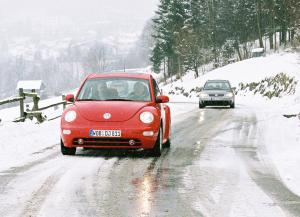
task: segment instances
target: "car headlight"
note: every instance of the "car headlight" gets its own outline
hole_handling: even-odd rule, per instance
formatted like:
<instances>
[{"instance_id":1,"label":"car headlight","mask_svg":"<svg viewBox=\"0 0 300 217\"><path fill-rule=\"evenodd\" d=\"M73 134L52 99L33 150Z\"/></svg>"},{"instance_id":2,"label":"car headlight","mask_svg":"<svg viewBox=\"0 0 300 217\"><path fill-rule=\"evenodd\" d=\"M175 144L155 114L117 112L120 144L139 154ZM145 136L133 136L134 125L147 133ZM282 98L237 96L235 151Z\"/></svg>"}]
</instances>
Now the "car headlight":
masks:
<instances>
[{"instance_id":1,"label":"car headlight","mask_svg":"<svg viewBox=\"0 0 300 217\"><path fill-rule=\"evenodd\" d=\"M71 122L75 120L77 116L76 112L72 110L70 111L69 111L65 114L64 118L66 122Z\"/></svg>"},{"instance_id":2,"label":"car headlight","mask_svg":"<svg viewBox=\"0 0 300 217\"><path fill-rule=\"evenodd\" d=\"M152 123L154 120L154 115L150 112L142 112L140 115L140 119L143 123L148 124Z\"/></svg>"},{"instance_id":3,"label":"car headlight","mask_svg":"<svg viewBox=\"0 0 300 217\"><path fill-rule=\"evenodd\" d=\"M233 97L233 93L229 92L231 93L227 93L226 96L227 97Z\"/></svg>"},{"instance_id":4,"label":"car headlight","mask_svg":"<svg viewBox=\"0 0 300 217\"><path fill-rule=\"evenodd\" d=\"M207 98L208 96L208 94L204 93L200 93L200 98Z\"/></svg>"}]
</instances>

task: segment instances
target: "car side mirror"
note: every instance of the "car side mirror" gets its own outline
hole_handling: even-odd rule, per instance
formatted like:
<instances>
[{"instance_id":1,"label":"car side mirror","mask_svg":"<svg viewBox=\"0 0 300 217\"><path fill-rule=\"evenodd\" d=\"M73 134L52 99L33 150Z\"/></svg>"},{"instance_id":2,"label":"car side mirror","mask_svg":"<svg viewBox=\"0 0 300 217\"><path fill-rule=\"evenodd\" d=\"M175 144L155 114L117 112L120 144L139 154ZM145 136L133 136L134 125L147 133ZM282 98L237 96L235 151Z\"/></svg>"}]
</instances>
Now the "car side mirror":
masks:
<instances>
[{"instance_id":1,"label":"car side mirror","mask_svg":"<svg viewBox=\"0 0 300 217\"><path fill-rule=\"evenodd\" d=\"M73 94L68 94L65 96L65 100L68 102L74 102L75 99L73 98L75 98Z\"/></svg>"},{"instance_id":2,"label":"car side mirror","mask_svg":"<svg viewBox=\"0 0 300 217\"><path fill-rule=\"evenodd\" d=\"M156 103L165 103L169 102L169 97L168 96L160 95L162 96L158 96L156 99Z\"/></svg>"},{"instance_id":3,"label":"car side mirror","mask_svg":"<svg viewBox=\"0 0 300 217\"><path fill-rule=\"evenodd\" d=\"M236 93L236 87L232 87L231 89L233 93Z\"/></svg>"}]
</instances>

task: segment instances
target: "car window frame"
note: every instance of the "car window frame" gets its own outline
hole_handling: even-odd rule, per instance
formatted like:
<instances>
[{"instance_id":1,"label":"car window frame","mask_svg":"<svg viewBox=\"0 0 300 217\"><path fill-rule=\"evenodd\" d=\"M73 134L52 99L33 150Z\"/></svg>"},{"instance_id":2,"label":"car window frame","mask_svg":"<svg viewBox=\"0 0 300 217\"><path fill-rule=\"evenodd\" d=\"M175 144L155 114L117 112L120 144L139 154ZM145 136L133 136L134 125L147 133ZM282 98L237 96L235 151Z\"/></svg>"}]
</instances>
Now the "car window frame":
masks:
<instances>
[{"instance_id":1,"label":"car window frame","mask_svg":"<svg viewBox=\"0 0 300 217\"><path fill-rule=\"evenodd\" d=\"M228 89L220 89L226 91L231 91L232 89L229 81L214 81L213 80L205 82L204 86L203 87L203 91L215 90L219 90L217 89L205 89L205 86L209 83L227 83L229 87Z\"/></svg>"},{"instance_id":2,"label":"car window frame","mask_svg":"<svg viewBox=\"0 0 300 217\"><path fill-rule=\"evenodd\" d=\"M148 101L131 101L134 102L146 102L146 103L154 101L151 93L151 87L150 80L148 79L143 78L129 77L123 77L119 76L121 77L104 77L90 78L85 80L82 85L76 97L76 101L80 101L79 97L84 88L84 87L86 84L88 82L92 80L97 80L104 79L102 80L116 79L123 79L134 80L138 80L142 81L147 85L149 92L150 100Z\"/></svg>"},{"instance_id":3,"label":"car window frame","mask_svg":"<svg viewBox=\"0 0 300 217\"><path fill-rule=\"evenodd\" d=\"M153 84L154 88L154 96L157 97L162 95L162 94L157 83L155 79L152 79Z\"/></svg>"}]
</instances>

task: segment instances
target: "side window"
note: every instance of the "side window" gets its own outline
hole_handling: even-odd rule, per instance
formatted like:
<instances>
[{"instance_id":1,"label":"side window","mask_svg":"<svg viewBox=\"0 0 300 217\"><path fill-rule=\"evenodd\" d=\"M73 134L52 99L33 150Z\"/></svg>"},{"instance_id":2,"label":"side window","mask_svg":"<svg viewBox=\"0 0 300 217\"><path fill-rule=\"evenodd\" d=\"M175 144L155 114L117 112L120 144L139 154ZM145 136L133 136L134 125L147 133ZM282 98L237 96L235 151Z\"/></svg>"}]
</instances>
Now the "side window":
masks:
<instances>
[{"instance_id":1,"label":"side window","mask_svg":"<svg viewBox=\"0 0 300 217\"><path fill-rule=\"evenodd\" d=\"M156 97L161 95L161 93L156 81L153 79L154 88L154 92L155 96Z\"/></svg>"}]
</instances>

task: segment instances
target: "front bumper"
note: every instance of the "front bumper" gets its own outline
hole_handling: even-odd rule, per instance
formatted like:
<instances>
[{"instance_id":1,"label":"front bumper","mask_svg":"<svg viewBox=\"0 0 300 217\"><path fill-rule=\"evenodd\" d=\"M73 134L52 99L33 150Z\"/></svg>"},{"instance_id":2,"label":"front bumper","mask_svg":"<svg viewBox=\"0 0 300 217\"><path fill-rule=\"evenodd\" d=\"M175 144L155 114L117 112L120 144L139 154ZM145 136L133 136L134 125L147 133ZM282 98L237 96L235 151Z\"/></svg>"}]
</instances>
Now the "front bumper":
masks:
<instances>
[{"instance_id":1,"label":"front bumper","mask_svg":"<svg viewBox=\"0 0 300 217\"><path fill-rule=\"evenodd\" d=\"M201 98L199 99L199 103L206 106L219 106L217 105L223 106L232 105L234 102L234 98L230 97L220 97L216 98L212 97L208 97L206 98Z\"/></svg>"},{"instance_id":2,"label":"front bumper","mask_svg":"<svg viewBox=\"0 0 300 217\"><path fill-rule=\"evenodd\" d=\"M71 148L72 147L80 147L89 148L108 149L112 148L129 149L152 149L154 146L157 139L159 130L159 126L155 127L151 126L140 128L136 127L112 126L101 126L97 125L91 126L72 126L69 125L61 127L61 137L65 147ZM121 130L122 137L98 137L90 136L90 129L105 130ZM145 136L142 134L146 131L147 132L152 131L153 135L149 136ZM66 131L70 134L65 134ZM78 140L81 139L81 142Z\"/></svg>"}]
</instances>

